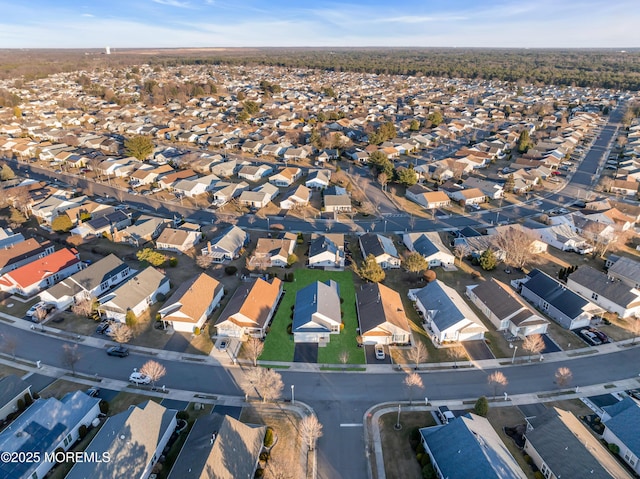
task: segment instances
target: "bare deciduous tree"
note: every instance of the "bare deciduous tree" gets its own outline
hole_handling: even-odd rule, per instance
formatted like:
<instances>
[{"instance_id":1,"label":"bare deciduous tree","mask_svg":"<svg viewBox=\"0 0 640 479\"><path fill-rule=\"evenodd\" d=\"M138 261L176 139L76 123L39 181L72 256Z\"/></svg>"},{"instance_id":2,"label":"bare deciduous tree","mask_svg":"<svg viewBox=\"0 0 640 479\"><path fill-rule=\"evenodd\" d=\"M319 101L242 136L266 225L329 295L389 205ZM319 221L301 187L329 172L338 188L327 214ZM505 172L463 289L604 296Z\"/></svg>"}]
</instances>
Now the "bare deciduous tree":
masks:
<instances>
[{"instance_id":1,"label":"bare deciduous tree","mask_svg":"<svg viewBox=\"0 0 640 479\"><path fill-rule=\"evenodd\" d=\"M38 323L39 323L46 319L46 318L48 314L46 307L39 307L38 309L37 307L33 315L36 319Z\"/></svg>"},{"instance_id":2,"label":"bare deciduous tree","mask_svg":"<svg viewBox=\"0 0 640 479\"><path fill-rule=\"evenodd\" d=\"M509 265L515 268L521 268L531 261L533 254L533 250L532 246L535 239L531 234L519 228L510 226L501 230L493 239L493 246L504 253L504 262Z\"/></svg>"},{"instance_id":3,"label":"bare deciduous tree","mask_svg":"<svg viewBox=\"0 0 640 479\"><path fill-rule=\"evenodd\" d=\"M466 243L460 243L456 245L454 249L454 253L459 262L460 267L462 264L462 259L468 255L469 253L470 255L470 249Z\"/></svg>"},{"instance_id":4,"label":"bare deciduous tree","mask_svg":"<svg viewBox=\"0 0 640 479\"><path fill-rule=\"evenodd\" d=\"M506 376L500 371L495 371L488 376L487 380L490 387L493 387L493 393L494 391L493 397L495 401L497 393L499 387L505 388L508 383Z\"/></svg>"},{"instance_id":5,"label":"bare deciduous tree","mask_svg":"<svg viewBox=\"0 0 640 479\"><path fill-rule=\"evenodd\" d=\"M633 339L632 344L635 344L637 339L640 334L640 319L636 318L633 318L629 319L629 329L630 331L633 335Z\"/></svg>"},{"instance_id":6,"label":"bare deciduous tree","mask_svg":"<svg viewBox=\"0 0 640 479\"><path fill-rule=\"evenodd\" d=\"M467 353L465 349L462 345L458 345L448 349L447 352L450 358L454 360L454 368L457 368L457 361L467 358Z\"/></svg>"},{"instance_id":7,"label":"bare deciduous tree","mask_svg":"<svg viewBox=\"0 0 640 479\"><path fill-rule=\"evenodd\" d=\"M256 368L258 359L262 353L264 348L264 344L262 340L258 338L251 337L246 343L249 355L253 363Z\"/></svg>"},{"instance_id":8,"label":"bare deciduous tree","mask_svg":"<svg viewBox=\"0 0 640 479\"><path fill-rule=\"evenodd\" d=\"M419 374L414 372L407 375L404 380L404 383L407 387L409 391L409 400L410 406L412 403L412 391L414 387L419 388L423 388L423 383L421 378Z\"/></svg>"},{"instance_id":9,"label":"bare deciduous tree","mask_svg":"<svg viewBox=\"0 0 640 479\"><path fill-rule=\"evenodd\" d=\"M158 362L153 360L149 360L142 366L139 372L144 375L149 377L152 383L152 386L155 390L155 385L158 380L165 376L166 372L166 368Z\"/></svg>"},{"instance_id":10,"label":"bare deciduous tree","mask_svg":"<svg viewBox=\"0 0 640 479\"><path fill-rule=\"evenodd\" d=\"M323 427L315 415L312 414L304 417L300 422L299 429L300 438L303 444L307 446L309 451L314 451L317 440L323 435L322 431Z\"/></svg>"},{"instance_id":11,"label":"bare deciduous tree","mask_svg":"<svg viewBox=\"0 0 640 479\"><path fill-rule=\"evenodd\" d=\"M111 338L115 341L120 344L126 343L131 340L132 336L133 336L131 328L125 324L121 323L118 323L111 326Z\"/></svg>"},{"instance_id":12,"label":"bare deciduous tree","mask_svg":"<svg viewBox=\"0 0 640 479\"><path fill-rule=\"evenodd\" d=\"M213 257L209 255L198 255L196 258L196 263L201 269L205 270L210 267L213 262Z\"/></svg>"},{"instance_id":13,"label":"bare deciduous tree","mask_svg":"<svg viewBox=\"0 0 640 479\"><path fill-rule=\"evenodd\" d=\"M339 361L343 364L347 364L349 360L349 352L346 350L342 351L341 351L338 357Z\"/></svg>"},{"instance_id":14,"label":"bare deciduous tree","mask_svg":"<svg viewBox=\"0 0 640 479\"><path fill-rule=\"evenodd\" d=\"M534 354L539 354L545 349L545 345L544 340L542 336L538 334L534 334L526 337L522 345L522 349L528 353L528 357L529 363L531 360L531 356Z\"/></svg>"},{"instance_id":15,"label":"bare deciduous tree","mask_svg":"<svg viewBox=\"0 0 640 479\"><path fill-rule=\"evenodd\" d=\"M418 369L419 365L427 359L428 352L424 344L420 341L416 341L416 343L409 351L409 357L414 363L414 369Z\"/></svg>"},{"instance_id":16,"label":"bare deciduous tree","mask_svg":"<svg viewBox=\"0 0 640 479\"><path fill-rule=\"evenodd\" d=\"M259 368L262 370L258 381L257 388L264 402L277 400L281 395L284 385L280 374L271 369Z\"/></svg>"},{"instance_id":17,"label":"bare deciduous tree","mask_svg":"<svg viewBox=\"0 0 640 479\"><path fill-rule=\"evenodd\" d=\"M258 384L263 368L250 368L245 370L243 379L241 382L241 386L245 394L245 401L255 392L259 394L258 389Z\"/></svg>"},{"instance_id":18,"label":"bare deciduous tree","mask_svg":"<svg viewBox=\"0 0 640 479\"><path fill-rule=\"evenodd\" d=\"M384 172L382 172L378 175L377 179L380 184L382 188L382 190L385 190L386 188L387 182L388 184L389 179L388 175Z\"/></svg>"},{"instance_id":19,"label":"bare deciduous tree","mask_svg":"<svg viewBox=\"0 0 640 479\"><path fill-rule=\"evenodd\" d=\"M561 367L556 370L555 375L555 381L559 388L563 387L568 386L572 379L572 374L571 370L567 367Z\"/></svg>"},{"instance_id":20,"label":"bare deciduous tree","mask_svg":"<svg viewBox=\"0 0 640 479\"><path fill-rule=\"evenodd\" d=\"M71 369L74 376L75 376L75 365L80 361L81 357L80 353L78 351L78 345L64 344L62 351L62 361L63 365Z\"/></svg>"},{"instance_id":21,"label":"bare deciduous tree","mask_svg":"<svg viewBox=\"0 0 640 479\"><path fill-rule=\"evenodd\" d=\"M92 316L93 308L93 302L89 299L83 299L76 302L72 305L71 309L73 313L79 316L86 317Z\"/></svg>"},{"instance_id":22,"label":"bare deciduous tree","mask_svg":"<svg viewBox=\"0 0 640 479\"><path fill-rule=\"evenodd\" d=\"M10 334L4 334L0 336L0 347L3 352L11 355L15 361L15 355L17 347L17 342L16 337Z\"/></svg>"}]
</instances>

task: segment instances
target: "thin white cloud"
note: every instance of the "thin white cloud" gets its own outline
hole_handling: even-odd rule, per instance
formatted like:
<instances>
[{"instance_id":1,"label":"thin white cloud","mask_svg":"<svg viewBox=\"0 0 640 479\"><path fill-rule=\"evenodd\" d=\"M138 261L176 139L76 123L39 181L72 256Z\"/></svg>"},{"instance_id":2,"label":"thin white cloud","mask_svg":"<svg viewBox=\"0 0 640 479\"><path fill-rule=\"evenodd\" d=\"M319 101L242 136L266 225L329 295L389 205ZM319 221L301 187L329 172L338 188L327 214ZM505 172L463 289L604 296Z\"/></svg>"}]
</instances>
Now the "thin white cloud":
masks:
<instances>
[{"instance_id":1,"label":"thin white cloud","mask_svg":"<svg viewBox=\"0 0 640 479\"><path fill-rule=\"evenodd\" d=\"M190 8L191 6L189 2L185 2L177 0L151 0L155 3L163 5L175 7L180 8Z\"/></svg>"},{"instance_id":2,"label":"thin white cloud","mask_svg":"<svg viewBox=\"0 0 640 479\"><path fill-rule=\"evenodd\" d=\"M380 18L374 21L381 23L396 23L413 24L437 22L462 21L468 20L470 18L466 16L458 16L445 15L441 16L401 16L384 18Z\"/></svg>"},{"instance_id":3,"label":"thin white cloud","mask_svg":"<svg viewBox=\"0 0 640 479\"><path fill-rule=\"evenodd\" d=\"M94 17L94 15L89 13L84 13L80 16L85 17Z\"/></svg>"}]
</instances>

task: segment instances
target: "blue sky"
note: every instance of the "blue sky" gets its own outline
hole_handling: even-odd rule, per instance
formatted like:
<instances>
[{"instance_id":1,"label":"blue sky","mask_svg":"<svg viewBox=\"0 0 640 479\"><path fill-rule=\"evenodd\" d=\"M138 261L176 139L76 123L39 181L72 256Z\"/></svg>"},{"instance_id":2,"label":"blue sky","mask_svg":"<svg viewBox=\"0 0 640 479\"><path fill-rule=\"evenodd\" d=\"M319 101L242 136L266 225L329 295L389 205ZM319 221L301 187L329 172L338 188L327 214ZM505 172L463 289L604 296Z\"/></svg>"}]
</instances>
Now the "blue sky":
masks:
<instances>
[{"instance_id":1,"label":"blue sky","mask_svg":"<svg viewBox=\"0 0 640 479\"><path fill-rule=\"evenodd\" d=\"M142 47L232 47L255 46L348 46L519 47L536 48L571 47L576 48L599 47L627 48L640 47L640 5L638 0L389 0L316 1L256 0L0 0L0 48L51 48Z\"/></svg>"}]
</instances>

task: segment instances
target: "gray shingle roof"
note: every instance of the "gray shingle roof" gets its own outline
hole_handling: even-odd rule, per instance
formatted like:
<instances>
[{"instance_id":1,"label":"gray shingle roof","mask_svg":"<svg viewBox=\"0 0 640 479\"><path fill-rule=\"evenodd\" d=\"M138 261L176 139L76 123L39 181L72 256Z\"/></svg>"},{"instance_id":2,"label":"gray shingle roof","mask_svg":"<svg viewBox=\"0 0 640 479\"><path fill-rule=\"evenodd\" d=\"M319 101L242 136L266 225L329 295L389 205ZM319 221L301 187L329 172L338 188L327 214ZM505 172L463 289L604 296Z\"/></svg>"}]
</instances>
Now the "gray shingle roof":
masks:
<instances>
[{"instance_id":1,"label":"gray shingle roof","mask_svg":"<svg viewBox=\"0 0 640 479\"><path fill-rule=\"evenodd\" d=\"M633 452L636 457L640 457L640 405L629 397L612 406L604 407L604 410L612 417L604 422L605 426L629 448Z\"/></svg>"},{"instance_id":2,"label":"gray shingle roof","mask_svg":"<svg viewBox=\"0 0 640 479\"><path fill-rule=\"evenodd\" d=\"M313 316L317 313L341 323L341 313L340 306L339 287L336 282L330 280L326 283L317 281L301 289L297 292L293 320L293 332L328 332L331 330L315 320Z\"/></svg>"},{"instance_id":3,"label":"gray shingle roof","mask_svg":"<svg viewBox=\"0 0 640 479\"><path fill-rule=\"evenodd\" d=\"M618 280L610 280L606 274L588 266L581 266L569 276L569 279L574 282L621 306L627 306L634 302L639 301L638 295L632 293L630 286Z\"/></svg>"},{"instance_id":4,"label":"gray shingle roof","mask_svg":"<svg viewBox=\"0 0 640 479\"><path fill-rule=\"evenodd\" d=\"M460 310L452 299L443 288L441 282L437 280L429 283L416 293L416 297L427 311L436 311L432 319L440 331L444 331L465 318L464 314Z\"/></svg>"},{"instance_id":5,"label":"gray shingle roof","mask_svg":"<svg viewBox=\"0 0 640 479\"><path fill-rule=\"evenodd\" d=\"M578 317L583 312L583 308L589 304L589 301L572 291L566 288L566 286L536 268L527 275L531 278L522 285L570 318Z\"/></svg>"},{"instance_id":6,"label":"gray shingle roof","mask_svg":"<svg viewBox=\"0 0 640 479\"><path fill-rule=\"evenodd\" d=\"M365 233L359 237L362 248L362 253L365 258L370 254L377 258L379 256L385 253L397 258L398 257L398 253L393 242L390 238L378 234L370 233Z\"/></svg>"}]
</instances>

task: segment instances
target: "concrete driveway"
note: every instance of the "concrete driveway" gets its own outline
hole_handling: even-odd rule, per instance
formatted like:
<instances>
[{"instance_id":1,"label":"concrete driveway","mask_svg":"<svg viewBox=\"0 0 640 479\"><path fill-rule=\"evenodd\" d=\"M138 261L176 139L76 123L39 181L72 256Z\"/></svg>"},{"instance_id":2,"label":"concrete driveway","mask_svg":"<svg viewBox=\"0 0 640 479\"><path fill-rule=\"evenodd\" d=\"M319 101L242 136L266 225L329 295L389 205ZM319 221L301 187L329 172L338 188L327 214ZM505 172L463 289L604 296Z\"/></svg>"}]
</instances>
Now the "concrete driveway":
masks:
<instances>
[{"instance_id":1,"label":"concrete driveway","mask_svg":"<svg viewBox=\"0 0 640 479\"><path fill-rule=\"evenodd\" d=\"M376 359L375 354L375 345L364 345L365 350L366 364L392 364L391 358L388 347L384 346L385 358L381 360L380 359Z\"/></svg>"}]
</instances>

